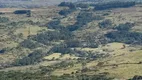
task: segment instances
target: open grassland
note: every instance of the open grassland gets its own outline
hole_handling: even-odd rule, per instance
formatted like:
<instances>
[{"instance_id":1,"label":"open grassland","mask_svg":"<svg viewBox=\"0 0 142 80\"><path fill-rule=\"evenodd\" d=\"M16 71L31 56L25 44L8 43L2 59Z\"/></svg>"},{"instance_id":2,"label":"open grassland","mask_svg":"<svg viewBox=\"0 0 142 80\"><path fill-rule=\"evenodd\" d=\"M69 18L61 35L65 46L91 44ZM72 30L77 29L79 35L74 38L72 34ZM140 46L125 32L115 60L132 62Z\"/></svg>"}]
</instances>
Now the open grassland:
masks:
<instances>
[{"instance_id":1,"label":"open grassland","mask_svg":"<svg viewBox=\"0 0 142 80\"><path fill-rule=\"evenodd\" d=\"M42 27L30 25L24 25L25 27L18 28L15 32L14 34L16 35L21 34L23 35L21 36L25 39L27 39L28 36L32 35L36 35L41 31L46 31L48 29L46 27Z\"/></svg>"},{"instance_id":2,"label":"open grassland","mask_svg":"<svg viewBox=\"0 0 142 80\"><path fill-rule=\"evenodd\" d=\"M128 53L129 51L129 49L133 48L128 46L130 45L128 45L121 43L110 43L106 45L105 46L101 45L97 48L77 48L77 50L85 51L89 52L90 50L90 52L101 53L106 53L107 54L108 53L112 55L119 55L124 53ZM124 50L123 47L125 46L127 46Z\"/></svg>"},{"instance_id":3,"label":"open grassland","mask_svg":"<svg viewBox=\"0 0 142 80\"><path fill-rule=\"evenodd\" d=\"M51 55L47 56L44 57L45 60L56 60L54 59L65 60L73 59L77 59L80 58L75 56L75 55L66 54L58 53L52 53Z\"/></svg>"},{"instance_id":4,"label":"open grassland","mask_svg":"<svg viewBox=\"0 0 142 80\"><path fill-rule=\"evenodd\" d=\"M53 59L59 59L59 58L61 55L61 53L54 53L48 56L44 57L44 59L52 60Z\"/></svg>"},{"instance_id":5,"label":"open grassland","mask_svg":"<svg viewBox=\"0 0 142 80\"><path fill-rule=\"evenodd\" d=\"M134 77L132 76L141 74L142 70L141 72L141 67L142 65L138 63L142 62L141 61L141 54L142 56L141 51L142 50L128 53L118 56L114 57L110 57L106 59L104 59L106 62L106 64L100 68L99 69L99 73L108 72L110 76L114 76L116 77L128 79L130 77Z\"/></svg>"},{"instance_id":6,"label":"open grassland","mask_svg":"<svg viewBox=\"0 0 142 80\"><path fill-rule=\"evenodd\" d=\"M88 72L85 72L85 74L90 74L90 75L102 73L107 73L110 75L108 76L124 79L122 78L126 79L130 79L128 78L135 76L133 75L137 75L141 74L142 70L141 72L141 67L142 65L140 64L138 64L142 61L141 58L142 54L141 53L142 51L137 48L126 45L128 46L124 49L122 49L122 48L124 44L120 43L112 43L101 47L99 50L99 48L93 48L95 49L88 48L84 48L80 50L89 51L102 51L101 49L108 49L108 51L110 50L112 51L108 53L112 55L111 56L106 58L101 59L89 62L85 65L89 70ZM74 67L69 67L55 70L52 74L53 75L72 74L70 73L74 72L79 71L83 68L82 67L81 63L78 63L73 66ZM100 64L100 62L103 64L99 65L97 64Z\"/></svg>"}]
</instances>

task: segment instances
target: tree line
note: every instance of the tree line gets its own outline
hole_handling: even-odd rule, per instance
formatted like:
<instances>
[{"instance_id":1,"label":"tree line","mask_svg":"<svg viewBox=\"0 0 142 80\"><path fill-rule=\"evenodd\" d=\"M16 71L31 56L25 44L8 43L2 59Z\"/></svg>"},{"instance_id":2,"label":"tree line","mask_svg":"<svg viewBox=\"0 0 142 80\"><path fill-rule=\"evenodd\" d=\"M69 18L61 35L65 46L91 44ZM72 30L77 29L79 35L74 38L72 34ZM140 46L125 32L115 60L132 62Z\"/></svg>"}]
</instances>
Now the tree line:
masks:
<instances>
[{"instance_id":1,"label":"tree line","mask_svg":"<svg viewBox=\"0 0 142 80\"><path fill-rule=\"evenodd\" d=\"M116 1L112 1L114 2L110 2L104 3L96 4L94 9L97 10L104 10L114 8L125 8L135 6L137 4L134 2L124 2Z\"/></svg>"},{"instance_id":2,"label":"tree line","mask_svg":"<svg viewBox=\"0 0 142 80\"><path fill-rule=\"evenodd\" d=\"M120 42L130 44L142 44L142 33L136 32L132 31L134 32L130 31L131 28L135 26L135 24L133 23L128 23L128 22L124 24L120 24L113 29L117 30L118 31L113 31L106 34L105 36L108 38L109 38L110 42Z\"/></svg>"}]
</instances>

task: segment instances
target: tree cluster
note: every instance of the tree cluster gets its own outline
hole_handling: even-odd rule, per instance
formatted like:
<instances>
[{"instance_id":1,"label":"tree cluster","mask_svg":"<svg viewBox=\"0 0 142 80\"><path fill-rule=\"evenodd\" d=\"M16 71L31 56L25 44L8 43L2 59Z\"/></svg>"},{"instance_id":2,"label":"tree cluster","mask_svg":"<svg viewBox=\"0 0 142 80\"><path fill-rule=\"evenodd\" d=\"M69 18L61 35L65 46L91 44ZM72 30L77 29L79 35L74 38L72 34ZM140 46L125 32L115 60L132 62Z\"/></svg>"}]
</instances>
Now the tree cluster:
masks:
<instances>
[{"instance_id":1,"label":"tree cluster","mask_svg":"<svg viewBox=\"0 0 142 80\"><path fill-rule=\"evenodd\" d=\"M104 18L98 15L94 16L93 13L89 12L82 11L78 14L77 19L77 21L74 25L68 26L69 31L74 31L82 27L88 23L94 20L102 20Z\"/></svg>"},{"instance_id":2,"label":"tree cluster","mask_svg":"<svg viewBox=\"0 0 142 80\"><path fill-rule=\"evenodd\" d=\"M67 39L71 38L72 35L67 31L63 31L59 30L61 31L49 31L38 34L37 35L32 37L32 40L34 40L40 43L42 43L46 45L50 44L52 40L53 42L56 41L54 42L61 40L69 40Z\"/></svg>"},{"instance_id":3,"label":"tree cluster","mask_svg":"<svg viewBox=\"0 0 142 80\"><path fill-rule=\"evenodd\" d=\"M95 5L95 10L104 10L114 8L125 8L135 6L136 3L134 2L122 2L118 1L114 1L112 2L102 3Z\"/></svg>"},{"instance_id":4,"label":"tree cluster","mask_svg":"<svg viewBox=\"0 0 142 80\"><path fill-rule=\"evenodd\" d=\"M29 17L31 17L31 10L17 10L12 13L17 14L25 14Z\"/></svg>"},{"instance_id":5,"label":"tree cluster","mask_svg":"<svg viewBox=\"0 0 142 80\"><path fill-rule=\"evenodd\" d=\"M103 21L99 23L99 27L102 28L108 28L112 26L112 21L108 19L104 20Z\"/></svg>"},{"instance_id":6,"label":"tree cluster","mask_svg":"<svg viewBox=\"0 0 142 80\"><path fill-rule=\"evenodd\" d=\"M13 64L13 65L17 66L21 66L34 64L40 61L41 59L44 55L42 51L41 50L37 50L31 53L27 56L26 56L21 59L16 60Z\"/></svg>"},{"instance_id":7,"label":"tree cluster","mask_svg":"<svg viewBox=\"0 0 142 80\"><path fill-rule=\"evenodd\" d=\"M120 42L130 44L142 44L142 33L135 32L121 31L115 31L111 32L110 31L107 35L106 33L106 37L108 37L109 38L111 42Z\"/></svg>"},{"instance_id":8,"label":"tree cluster","mask_svg":"<svg viewBox=\"0 0 142 80\"><path fill-rule=\"evenodd\" d=\"M67 16L67 15L72 13L73 12L77 10L74 9L66 9L62 10L58 13L61 15Z\"/></svg>"},{"instance_id":9,"label":"tree cluster","mask_svg":"<svg viewBox=\"0 0 142 80\"><path fill-rule=\"evenodd\" d=\"M110 39L110 42L120 42L130 44L142 44L142 33L129 31L131 28L135 26L135 25L136 24L127 22L124 24L120 24L113 29L116 29L118 31L113 31L106 34L105 36Z\"/></svg>"},{"instance_id":10,"label":"tree cluster","mask_svg":"<svg viewBox=\"0 0 142 80\"><path fill-rule=\"evenodd\" d=\"M68 7L71 9L76 9L76 5L70 2L62 2L57 6Z\"/></svg>"},{"instance_id":11,"label":"tree cluster","mask_svg":"<svg viewBox=\"0 0 142 80\"><path fill-rule=\"evenodd\" d=\"M1 49L0 52L0 54L3 54L6 50L5 49Z\"/></svg>"},{"instance_id":12,"label":"tree cluster","mask_svg":"<svg viewBox=\"0 0 142 80\"><path fill-rule=\"evenodd\" d=\"M50 29L60 29L64 27L61 25L60 24L60 20L53 20L55 21L51 21L48 23L44 25Z\"/></svg>"},{"instance_id":13,"label":"tree cluster","mask_svg":"<svg viewBox=\"0 0 142 80\"><path fill-rule=\"evenodd\" d=\"M116 29L120 31L128 31L133 27L136 25L134 23L130 23L128 22L124 24L118 24L120 25L116 26Z\"/></svg>"},{"instance_id":14,"label":"tree cluster","mask_svg":"<svg viewBox=\"0 0 142 80\"><path fill-rule=\"evenodd\" d=\"M36 43L38 42L34 42L32 41L27 39L27 40L22 41L20 44L20 46L31 49L36 49L34 48L40 47L40 44Z\"/></svg>"},{"instance_id":15,"label":"tree cluster","mask_svg":"<svg viewBox=\"0 0 142 80\"><path fill-rule=\"evenodd\" d=\"M5 23L9 21L9 18L5 17L0 17L0 23Z\"/></svg>"}]
</instances>

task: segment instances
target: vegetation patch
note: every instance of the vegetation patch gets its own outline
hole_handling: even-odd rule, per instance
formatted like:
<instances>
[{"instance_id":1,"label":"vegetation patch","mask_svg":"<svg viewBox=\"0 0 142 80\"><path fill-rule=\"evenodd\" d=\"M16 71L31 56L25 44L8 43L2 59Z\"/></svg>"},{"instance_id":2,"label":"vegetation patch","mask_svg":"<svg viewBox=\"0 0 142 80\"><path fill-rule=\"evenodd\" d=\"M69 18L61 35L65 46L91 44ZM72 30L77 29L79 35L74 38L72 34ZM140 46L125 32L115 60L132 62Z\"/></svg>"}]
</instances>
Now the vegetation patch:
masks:
<instances>
[{"instance_id":1,"label":"vegetation patch","mask_svg":"<svg viewBox=\"0 0 142 80\"><path fill-rule=\"evenodd\" d=\"M24 40L24 41L20 43L20 46L31 49L34 49L41 46L39 43L31 41L32 40Z\"/></svg>"},{"instance_id":2,"label":"vegetation patch","mask_svg":"<svg viewBox=\"0 0 142 80\"><path fill-rule=\"evenodd\" d=\"M120 42L130 44L141 44L142 36L142 34L137 32L133 32L121 31L115 31L111 32L107 34L106 33L106 37L108 37L111 41L112 42Z\"/></svg>"},{"instance_id":3,"label":"vegetation patch","mask_svg":"<svg viewBox=\"0 0 142 80\"><path fill-rule=\"evenodd\" d=\"M27 56L26 56L21 59L16 60L13 64L13 65L18 66L23 66L21 65L25 66L23 65L29 65L34 64L40 62L40 61L44 55L42 51L41 50L37 50L31 53Z\"/></svg>"},{"instance_id":4,"label":"vegetation patch","mask_svg":"<svg viewBox=\"0 0 142 80\"><path fill-rule=\"evenodd\" d=\"M114 8L125 8L135 6L136 3L134 2L122 2L118 1L114 1L112 2L102 3L95 5L95 10L104 10Z\"/></svg>"}]
</instances>

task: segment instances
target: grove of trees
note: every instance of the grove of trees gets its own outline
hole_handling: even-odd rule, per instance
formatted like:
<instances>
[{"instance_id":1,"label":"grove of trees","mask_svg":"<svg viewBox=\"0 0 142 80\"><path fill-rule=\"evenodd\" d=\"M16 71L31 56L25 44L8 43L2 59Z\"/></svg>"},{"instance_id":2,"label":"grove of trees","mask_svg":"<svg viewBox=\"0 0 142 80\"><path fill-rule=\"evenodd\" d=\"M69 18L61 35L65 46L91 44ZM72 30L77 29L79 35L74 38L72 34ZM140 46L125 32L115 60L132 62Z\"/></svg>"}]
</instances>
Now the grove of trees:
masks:
<instances>
[{"instance_id":1,"label":"grove of trees","mask_svg":"<svg viewBox=\"0 0 142 80\"><path fill-rule=\"evenodd\" d=\"M21 59L18 59L12 64L16 66L21 66L34 64L40 61L44 55L42 51L40 50L35 50L35 51L31 53L27 56L26 56Z\"/></svg>"},{"instance_id":2,"label":"grove of trees","mask_svg":"<svg viewBox=\"0 0 142 80\"><path fill-rule=\"evenodd\" d=\"M71 9L76 9L76 5L74 3L68 2L62 2L57 6L65 7L69 7Z\"/></svg>"},{"instance_id":3,"label":"grove of trees","mask_svg":"<svg viewBox=\"0 0 142 80\"><path fill-rule=\"evenodd\" d=\"M68 31L74 31L84 26L84 25L88 25L86 24L94 20L101 20L104 18L98 15L94 16L93 13L89 12L82 11L78 14L77 18L77 22L73 25L66 27L70 30Z\"/></svg>"},{"instance_id":4,"label":"grove of trees","mask_svg":"<svg viewBox=\"0 0 142 80\"><path fill-rule=\"evenodd\" d=\"M39 46L41 45L36 42L34 42L30 40L24 40L24 41L20 43L20 46L27 48L32 49L39 47L41 47Z\"/></svg>"},{"instance_id":5,"label":"grove of trees","mask_svg":"<svg viewBox=\"0 0 142 80\"><path fill-rule=\"evenodd\" d=\"M115 1L111 2L102 3L95 5L95 8L93 9L98 10L104 10L114 8L125 8L135 6L136 3L134 2L127 2L123 1L123 2L118 1Z\"/></svg>"},{"instance_id":6,"label":"grove of trees","mask_svg":"<svg viewBox=\"0 0 142 80\"><path fill-rule=\"evenodd\" d=\"M17 10L12 13L17 14L26 14L28 16L26 17L31 17L31 10Z\"/></svg>"},{"instance_id":7,"label":"grove of trees","mask_svg":"<svg viewBox=\"0 0 142 80\"><path fill-rule=\"evenodd\" d=\"M136 25L134 23L130 23L128 22L124 24L118 24L120 25L116 26L116 29L120 31L128 31L133 27Z\"/></svg>"},{"instance_id":8,"label":"grove of trees","mask_svg":"<svg viewBox=\"0 0 142 80\"><path fill-rule=\"evenodd\" d=\"M142 44L142 33L135 32L121 31L115 31L111 32L110 31L107 35L106 33L106 37L108 37L109 38L111 42L120 42L130 44Z\"/></svg>"},{"instance_id":9,"label":"grove of trees","mask_svg":"<svg viewBox=\"0 0 142 80\"><path fill-rule=\"evenodd\" d=\"M66 15L70 14L76 10L74 9L65 9L63 10L62 10L58 13L61 15L68 16Z\"/></svg>"}]
</instances>

